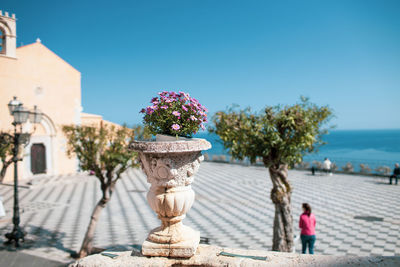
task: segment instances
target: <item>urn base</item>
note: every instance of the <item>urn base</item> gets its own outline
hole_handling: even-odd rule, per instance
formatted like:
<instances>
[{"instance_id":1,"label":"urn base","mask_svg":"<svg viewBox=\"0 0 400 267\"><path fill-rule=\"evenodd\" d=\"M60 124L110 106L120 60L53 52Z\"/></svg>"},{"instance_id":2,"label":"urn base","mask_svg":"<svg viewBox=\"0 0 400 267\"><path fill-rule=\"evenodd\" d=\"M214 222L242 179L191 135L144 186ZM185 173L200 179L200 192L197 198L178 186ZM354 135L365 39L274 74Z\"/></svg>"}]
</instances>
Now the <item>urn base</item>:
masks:
<instances>
[{"instance_id":1,"label":"urn base","mask_svg":"<svg viewBox=\"0 0 400 267\"><path fill-rule=\"evenodd\" d=\"M142 248L142 254L146 256L154 256L169 257L188 258L192 257L195 253L200 241L200 232L194 230L189 228L192 231L185 231L185 239L180 242L172 244L168 243L157 243L153 242L148 239L143 243Z\"/></svg>"}]
</instances>

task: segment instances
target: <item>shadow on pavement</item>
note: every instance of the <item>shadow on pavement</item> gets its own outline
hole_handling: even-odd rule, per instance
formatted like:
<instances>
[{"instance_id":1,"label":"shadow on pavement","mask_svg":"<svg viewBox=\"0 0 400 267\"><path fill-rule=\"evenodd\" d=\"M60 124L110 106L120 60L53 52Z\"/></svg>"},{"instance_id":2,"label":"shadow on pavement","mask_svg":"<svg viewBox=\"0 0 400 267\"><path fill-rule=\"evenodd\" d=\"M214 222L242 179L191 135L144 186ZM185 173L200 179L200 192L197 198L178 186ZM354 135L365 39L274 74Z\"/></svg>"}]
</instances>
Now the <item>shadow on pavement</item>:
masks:
<instances>
[{"instance_id":1,"label":"shadow on pavement","mask_svg":"<svg viewBox=\"0 0 400 267\"><path fill-rule=\"evenodd\" d=\"M19 267L23 266L36 267L56 267L67 266L67 264L35 256L31 255L18 251L0 251L0 267Z\"/></svg>"},{"instance_id":2,"label":"shadow on pavement","mask_svg":"<svg viewBox=\"0 0 400 267\"><path fill-rule=\"evenodd\" d=\"M368 181L366 182L378 185L390 185L388 181L384 181L380 180L382 181L373 180L372 181Z\"/></svg>"},{"instance_id":3,"label":"shadow on pavement","mask_svg":"<svg viewBox=\"0 0 400 267\"><path fill-rule=\"evenodd\" d=\"M48 259L31 255L24 252L32 249L43 248L47 248L51 249L54 248L72 254L76 252L71 249L66 248L62 242L66 235L64 232L50 231L41 227L29 226L29 231L26 233L24 242L20 242L20 247L15 249L14 243L8 245L4 243L7 239L3 235L8 232L5 228L1 229L0 246L0 267L11 266L66 266L66 264L52 259ZM70 261L73 261L72 257Z\"/></svg>"},{"instance_id":4,"label":"shadow on pavement","mask_svg":"<svg viewBox=\"0 0 400 267\"><path fill-rule=\"evenodd\" d=\"M51 259L44 258L28 254L26 251L41 248L57 249L66 252L71 255L70 262L74 262L77 252L64 246L63 241L67 235L63 232L51 231L42 227L28 226L28 231L24 242L20 242L20 248L15 248L14 244L8 245L5 244L6 239L3 235L10 230L11 225L8 225L7 230L4 228L0 230L1 235L0 238L0 267L8 267L33 266L37 267L48 266L52 267L55 266L66 266L69 264L57 261L54 257ZM119 245L115 246L110 246L102 248L94 248L93 255L105 251L111 252L114 251L126 251L134 249L132 245Z\"/></svg>"},{"instance_id":5,"label":"shadow on pavement","mask_svg":"<svg viewBox=\"0 0 400 267\"><path fill-rule=\"evenodd\" d=\"M29 231L26 235L25 242L21 242L20 250L21 249L39 248L46 247L56 248L69 253L73 253L74 251L68 248L66 248L62 242L66 235L64 232L51 231L41 227L29 226ZM8 245L2 244L0 247L0 251L4 250L13 251L15 250L14 245ZM2 238L4 242L5 240L4 234Z\"/></svg>"}]
</instances>

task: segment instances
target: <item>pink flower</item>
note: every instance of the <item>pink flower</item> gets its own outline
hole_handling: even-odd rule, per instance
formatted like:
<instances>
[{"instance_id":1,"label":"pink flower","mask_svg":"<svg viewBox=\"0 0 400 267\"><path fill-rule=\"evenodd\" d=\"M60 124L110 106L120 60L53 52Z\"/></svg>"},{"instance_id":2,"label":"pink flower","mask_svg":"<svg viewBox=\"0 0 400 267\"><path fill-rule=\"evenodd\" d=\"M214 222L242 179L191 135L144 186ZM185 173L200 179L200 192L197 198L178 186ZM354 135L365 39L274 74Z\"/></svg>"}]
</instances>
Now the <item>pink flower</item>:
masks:
<instances>
[{"instance_id":1,"label":"pink flower","mask_svg":"<svg viewBox=\"0 0 400 267\"><path fill-rule=\"evenodd\" d=\"M180 126L177 124L173 124L171 128L176 131L180 129Z\"/></svg>"},{"instance_id":2,"label":"pink flower","mask_svg":"<svg viewBox=\"0 0 400 267\"><path fill-rule=\"evenodd\" d=\"M154 132L171 132L175 134L181 133L186 134L192 134L198 132L199 129L206 130L207 116L207 109L197 101L199 100L192 97L187 93L181 91L177 92L163 90L158 93L157 97L153 97L149 105L139 112L144 114L144 122L149 125L153 124L159 127L159 130L154 130ZM159 115L164 117L163 120L159 120ZM171 128L165 128L165 126Z\"/></svg>"},{"instance_id":3,"label":"pink flower","mask_svg":"<svg viewBox=\"0 0 400 267\"><path fill-rule=\"evenodd\" d=\"M147 107L146 110L146 114L150 115L151 114L155 111L154 110L152 107Z\"/></svg>"}]
</instances>

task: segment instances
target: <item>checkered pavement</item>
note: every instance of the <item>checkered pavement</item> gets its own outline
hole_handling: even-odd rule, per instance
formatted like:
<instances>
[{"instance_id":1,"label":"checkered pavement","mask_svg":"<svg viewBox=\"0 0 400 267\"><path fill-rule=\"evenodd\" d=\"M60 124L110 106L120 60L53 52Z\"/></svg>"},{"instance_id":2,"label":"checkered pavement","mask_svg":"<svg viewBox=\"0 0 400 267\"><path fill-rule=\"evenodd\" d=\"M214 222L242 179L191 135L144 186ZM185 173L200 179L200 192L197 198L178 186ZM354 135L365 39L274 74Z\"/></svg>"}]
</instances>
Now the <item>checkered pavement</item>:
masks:
<instances>
[{"instance_id":1,"label":"checkered pavement","mask_svg":"<svg viewBox=\"0 0 400 267\"><path fill-rule=\"evenodd\" d=\"M303 201L310 203L317 220L315 252L319 254L346 255L369 255L400 256L400 186L388 185L386 181L375 178L350 175L314 176L302 171L289 171L289 178L293 185L292 203L295 227L295 233L299 234L298 221ZM260 167L249 167L230 164L203 162L192 186L196 194L196 200L183 223L201 232L201 236L209 238L211 244L227 247L253 249L270 249L272 245L272 228L274 212L274 206L269 198L271 185L267 169ZM21 216L21 224L28 233L27 247L26 252L66 262L70 261L69 253L79 250L93 208L100 197L99 184L95 176L77 175L40 178L30 189L20 188ZM94 243L96 247L130 249L131 244L141 244L150 230L158 226L160 222L147 203L146 194L149 187L144 174L140 170L132 169L127 171L117 185L116 190L109 204L102 214L97 227ZM11 186L0 186L0 194L7 212L7 217L0 219L0 239L4 239L4 234L11 230L12 203L13 191ZM300 251L301 244L297 243L296 250Z\"/></svg>"}]
</instances>

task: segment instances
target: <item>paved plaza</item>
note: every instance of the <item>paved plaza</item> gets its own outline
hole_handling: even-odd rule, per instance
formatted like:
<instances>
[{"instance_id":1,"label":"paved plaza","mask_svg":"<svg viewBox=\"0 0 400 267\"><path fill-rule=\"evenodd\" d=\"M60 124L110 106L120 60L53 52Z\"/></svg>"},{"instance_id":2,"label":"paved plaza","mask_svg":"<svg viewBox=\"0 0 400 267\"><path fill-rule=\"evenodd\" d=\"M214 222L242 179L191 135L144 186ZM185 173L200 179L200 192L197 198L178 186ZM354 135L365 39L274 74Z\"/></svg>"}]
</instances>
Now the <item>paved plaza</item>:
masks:
<instances>
[{"instance_id":1,"label":"paved plaza","mask_svg":"<svg viewBox=\"0 0 400 267\"><path fill-rule=\"evenodd\" d=\"M288 173L294 189L292 201L295 229L295 233L299 235L298 220L303 202L310 202L317 220L317 239L315 250L317 254L346 255L354 255L365 256L369 255L400 256L400 186L388 185L388 180L383 178L336 174L332 176L319 175L313 176L306 172L293 170ZM209 243L226 247L270 250L272 245L272 228L274 213L274 207L269 197L272 185L266 168L260 167L250 167L230 164L203 162L192 186L196 194L196 200L183 223L200 231L202 237L209 238ZM100 197L99 183L95 177L79 174L70 176L38 177L30 188L20 188L21 213L21 223L28 235L28 239L21 253L37 256L65 263L71 262L70 253L79 249L93 208ZM131 250L133 244L141 244L150 230L158 226L160 222L147 203L146 194L149 186L143 173L136 169L130 169L117 184L116 190L109 205L103 212L99 221L94 242L96 247ZM0 219L0 239L4 240L4 234L12 229L11 223L13 190L12 186L0 185L0 191L8 216ZM296 252L300 251L300 243L296 243ZM7 248L0 244L0 252Z\"/></svg>"}]
</instances>

